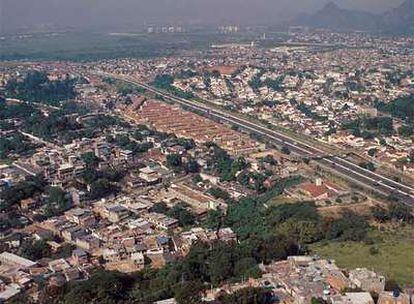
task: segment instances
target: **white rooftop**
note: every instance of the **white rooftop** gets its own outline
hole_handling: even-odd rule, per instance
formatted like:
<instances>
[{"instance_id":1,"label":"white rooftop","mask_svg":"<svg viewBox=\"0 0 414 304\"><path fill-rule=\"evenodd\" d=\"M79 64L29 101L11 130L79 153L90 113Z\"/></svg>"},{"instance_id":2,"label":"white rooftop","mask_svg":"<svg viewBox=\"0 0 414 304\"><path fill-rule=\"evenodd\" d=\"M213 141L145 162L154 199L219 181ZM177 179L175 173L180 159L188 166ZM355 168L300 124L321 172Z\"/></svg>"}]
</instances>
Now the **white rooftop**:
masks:
<instances>
[{"instance_id":1,"label":"white rooftop","mask_svg":"<svg viewBox=\"0 0 414 304\"><path fill-rule=\"evenodd\" d=\"M36 265L36 263L30 260L8 252L4 252L0 254L0 263L8 264L12 263L13 264L18 264L19 266L26 267L31 267L35 265Z\"/></svg>"}]
</instances>

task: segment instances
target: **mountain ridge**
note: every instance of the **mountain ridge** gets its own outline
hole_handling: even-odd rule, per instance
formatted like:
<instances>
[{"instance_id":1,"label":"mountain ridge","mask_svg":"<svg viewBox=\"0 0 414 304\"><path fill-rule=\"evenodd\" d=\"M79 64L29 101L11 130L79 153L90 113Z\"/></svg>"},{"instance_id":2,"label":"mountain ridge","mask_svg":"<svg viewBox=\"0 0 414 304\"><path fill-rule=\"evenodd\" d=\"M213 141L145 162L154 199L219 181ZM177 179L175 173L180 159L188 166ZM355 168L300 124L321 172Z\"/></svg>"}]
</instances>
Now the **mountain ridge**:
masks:
<instances>
[{"instance_id":1,"label":"mountain ridge","mask_svg":"<svg viewBox=\"0 0 414 304\"><path fill-rule=\"evenodd\" d=\"M407 34L414 33L414 0L406 0L399 6L389 10L381 14L375 14L363 11L342 8L336 3L332 1L327 3L323 8L311 15L303 16L299 19L295 20L296 24L308 26L316 28L324 28L332 30L342 30L379 32L401 34Z\"/></svg>"}]
</instances>

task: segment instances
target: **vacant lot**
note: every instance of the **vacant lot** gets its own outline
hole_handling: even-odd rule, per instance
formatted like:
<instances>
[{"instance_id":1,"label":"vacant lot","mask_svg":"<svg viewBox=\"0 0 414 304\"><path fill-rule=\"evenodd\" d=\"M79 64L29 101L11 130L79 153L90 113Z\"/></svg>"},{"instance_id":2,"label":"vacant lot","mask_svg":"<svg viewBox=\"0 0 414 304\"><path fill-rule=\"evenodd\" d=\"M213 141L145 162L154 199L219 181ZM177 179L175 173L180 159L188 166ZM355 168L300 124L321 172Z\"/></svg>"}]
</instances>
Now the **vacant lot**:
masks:
<instances>
[{"instance_id":1,"label":"vacant lot","mask_svg":"<svg viewBox=\"0 0 414 304\"><path fill-rule=\"evenodd\" d=\"M358 267L365 267L385 275L387 279L393 279L401 285L414 285L414 226L409 226L384 232L373 231L369 233L374 245L356 242L333 242L316 244L311 246L312 252L326 258L334 259L339 267L350 269Z\"/></svg>"}]
</instances>

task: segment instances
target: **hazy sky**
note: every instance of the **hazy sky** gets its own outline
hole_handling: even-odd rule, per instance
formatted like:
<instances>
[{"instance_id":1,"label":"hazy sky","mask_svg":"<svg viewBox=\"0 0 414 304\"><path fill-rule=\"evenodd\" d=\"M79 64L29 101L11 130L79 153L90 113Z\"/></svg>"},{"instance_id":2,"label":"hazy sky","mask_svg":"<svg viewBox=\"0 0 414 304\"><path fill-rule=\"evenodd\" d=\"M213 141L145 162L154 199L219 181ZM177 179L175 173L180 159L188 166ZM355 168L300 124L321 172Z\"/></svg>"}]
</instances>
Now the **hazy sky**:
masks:
<instances>
[{"instance_id":1,"label":"hazy sky","mask_svg":"<svg viewBox=\"0 0 414 304\"><path fill-rule=\"evenodd\" d=\"M273 23L292 18L297 14L308 13L316 10L323 6L328 0L0 0L0 31L7 31L19 28L38 28L42 25L51 25L79 27L97 27L136 26L153 22L164 22L224 23L228 22L251 23L261 22L266 23ZM399 5L403 0L334 0L338 5L345 8L361 9L373 12L380 12Z\"/></svg>"}]
</instances>

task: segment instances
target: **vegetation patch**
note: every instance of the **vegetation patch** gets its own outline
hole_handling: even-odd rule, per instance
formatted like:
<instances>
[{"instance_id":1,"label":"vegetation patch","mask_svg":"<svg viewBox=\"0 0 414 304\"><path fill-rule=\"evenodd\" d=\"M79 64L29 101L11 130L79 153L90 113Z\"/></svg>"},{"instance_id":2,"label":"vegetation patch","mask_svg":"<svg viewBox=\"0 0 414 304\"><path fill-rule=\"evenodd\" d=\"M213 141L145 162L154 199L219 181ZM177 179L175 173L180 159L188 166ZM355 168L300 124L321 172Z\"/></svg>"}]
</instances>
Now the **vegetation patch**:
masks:
<instances>
[{"instance_id":1,"label":"vegetation patch","mask_svg":"<svg viewBox=\"0 0 414 304\"><path fill-rule=\"evenodd\" d=\"M384 232L380 232L376 230L370 231L367 236L374 241L368 242L337 241L329 242L321 242L310 246L311 252L326 258L335 260L338 266L348 269L352 269L358 267L365 267L376 271L386 276L387 280L393 280L403 286L414 282L414 260L413 256L414 248L414 230L412 225L407 225L406 227Z\"/></svg>"}]
</instances>

